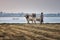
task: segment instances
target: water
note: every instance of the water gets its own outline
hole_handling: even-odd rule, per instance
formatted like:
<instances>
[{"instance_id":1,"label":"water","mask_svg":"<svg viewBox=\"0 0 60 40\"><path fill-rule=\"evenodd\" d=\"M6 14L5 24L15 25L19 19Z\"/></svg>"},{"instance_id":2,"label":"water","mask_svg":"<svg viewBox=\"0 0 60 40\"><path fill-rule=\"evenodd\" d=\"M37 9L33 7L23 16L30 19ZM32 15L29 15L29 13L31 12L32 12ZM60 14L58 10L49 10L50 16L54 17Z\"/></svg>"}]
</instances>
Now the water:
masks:
<instances>
[{"instance_id":1,"label":"water","mask_svg":"<svg viewBox=\"0 0 60 40\"><path fill-rule=\"evenodd\" d=\"M27 21L25 17L0 17L0 23L27 23ZM60 23L60 17L44 17L43 21L44 19L44 23Z\"/></svg>"},{"instance_id":2,"label":"water","mask_svg":"<svg viewBox=\"0 0 60 40\"><path fill-rule=\"evenodd\" d=\"M24 17L0 17L0 23L27 23L26 18Z\"/></svg>"},{"instance_id":3,"label":"water","mask_svg":"<svg viewBox=\"0 0 60 40\"><path fill-rule=\"evenodd\" d=\"M60 17L44 17L44 23L60 23Z\"/></svg>"}]
</instances>

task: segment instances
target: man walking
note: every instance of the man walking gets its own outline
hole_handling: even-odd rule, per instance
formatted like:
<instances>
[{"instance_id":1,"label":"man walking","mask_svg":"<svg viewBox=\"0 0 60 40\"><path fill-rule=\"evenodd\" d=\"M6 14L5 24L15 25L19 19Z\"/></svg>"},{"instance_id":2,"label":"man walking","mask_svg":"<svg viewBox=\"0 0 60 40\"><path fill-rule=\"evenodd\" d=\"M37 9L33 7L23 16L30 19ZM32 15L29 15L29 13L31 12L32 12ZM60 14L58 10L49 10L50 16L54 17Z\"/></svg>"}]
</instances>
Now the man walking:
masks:
<instances>
[{"instance_id":1,"label":"man walking","mask_svg":"<svg viewBox=\"0 0 60 40\"><path fill-rule=\"evenodd\" d=\"M41 25L43 22L43 12L41 12Z\"/></svg>"}]
</instances>

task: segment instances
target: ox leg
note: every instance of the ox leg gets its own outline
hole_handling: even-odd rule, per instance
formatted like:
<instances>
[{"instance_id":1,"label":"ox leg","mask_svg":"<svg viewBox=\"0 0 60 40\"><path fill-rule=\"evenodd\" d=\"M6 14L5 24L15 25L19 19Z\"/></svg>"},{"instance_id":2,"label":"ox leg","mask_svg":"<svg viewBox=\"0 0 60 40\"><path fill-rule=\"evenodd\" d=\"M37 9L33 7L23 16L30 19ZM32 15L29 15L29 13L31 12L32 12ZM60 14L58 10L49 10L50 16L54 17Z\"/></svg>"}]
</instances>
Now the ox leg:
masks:
<instances>
[{"instance_id":1,"label":"ox leg","mask_svg":"<svg viewBox=\"0 0 60 40\"><path fill-rule=\"evenodd\" d=\"M36 19L34 19L34 23L36 24Z\"/></svg>"},{"instance_id":2,"label":"ox leg","mask_svg":"<svg viewBox=\"0 0 60 40\"><path fill-rule=\"evenodd\" d=\"M33 24L33 19L31 19L31 20Z\"/></svg>"},{"instance_id":3,"label":"ox leg","mask_svg":"<svg viewBox=\"0 0 60 40\"><path fill-rule=\"evenodd\" d=\"M28 22L29 24L29 19Z\"/></svg>"},{"instance_id":4,"label":"ox leg","mask_svg":"<svg viewBox=\"0 0 60 40\"><path fill-rule=\"evenodd\" d=\"M29 24L29 19L27 19L27 23Z\"/></svg>"},{"instance_id":5,"label":"ox leg","mask_svg":"<svg viewBox=\"0 0 60 40\"><path fill-rule=\"evenodd\" d=\"M33 19L32 22L33 24Z\"/></svg>"},{"instance_id":6,"label":"ox leg","mask_svg":"<svg viewBox=\"0 0 60 40\"><path fill-rule=\"evenodd\" d=\"M36 21L33 22L36 24Z\"/></svg>"},{"instance_id":7,"label":"ox leg","mask_svg":"<svg viewBox=\"0 0 60 40\"><path fill-rule=\"evenodd\" d=\"M40 22L41 24L41 19Z\"/></svg>"}]
</instances>

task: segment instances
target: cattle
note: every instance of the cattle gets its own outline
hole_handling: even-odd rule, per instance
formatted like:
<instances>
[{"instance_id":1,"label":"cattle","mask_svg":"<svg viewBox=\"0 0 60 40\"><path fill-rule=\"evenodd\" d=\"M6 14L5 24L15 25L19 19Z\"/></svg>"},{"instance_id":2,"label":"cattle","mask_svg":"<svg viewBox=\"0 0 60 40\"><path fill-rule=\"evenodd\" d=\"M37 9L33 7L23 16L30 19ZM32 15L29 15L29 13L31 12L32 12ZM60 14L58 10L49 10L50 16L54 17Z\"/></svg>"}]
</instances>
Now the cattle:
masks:
<instances>
[{"instance_id":1,"label":"cattle","mask_svg":"<svg viewBox=\"0 0 60 40\"><path fill-rule=\"evenodd\" d=\"M36 14L32 13L32 15L26 14L25 16L27 20L27 23L29 23L29 21L32 21L32 23L36 23L36 21L39 21L42 25L43 19L43 13L41 13L40 17L36 17Z\"/></svg>"}]
</instances>

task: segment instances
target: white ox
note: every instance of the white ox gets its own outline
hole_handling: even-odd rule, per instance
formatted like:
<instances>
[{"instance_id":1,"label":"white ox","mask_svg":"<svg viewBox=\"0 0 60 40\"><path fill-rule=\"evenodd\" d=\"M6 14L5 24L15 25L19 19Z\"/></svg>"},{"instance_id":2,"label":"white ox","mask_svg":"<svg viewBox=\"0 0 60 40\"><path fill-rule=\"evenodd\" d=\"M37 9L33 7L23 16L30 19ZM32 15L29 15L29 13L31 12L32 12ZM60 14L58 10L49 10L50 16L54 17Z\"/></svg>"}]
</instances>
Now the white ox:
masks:
<instances>
[{"instance_id":1,"label":"white ox","mask_svg":"<svg viewBox=\"0 0 60 40\"><path fill-rule=\"evenodd\" d=\"M28 24L30 20L31 21L33 22L31 23L36 23L36 21L39 21L40 23L41 19L40 17L35 18L37 17L32 17L30 14L28 20L26 17Z\"/></svg>"}]
</instances>

